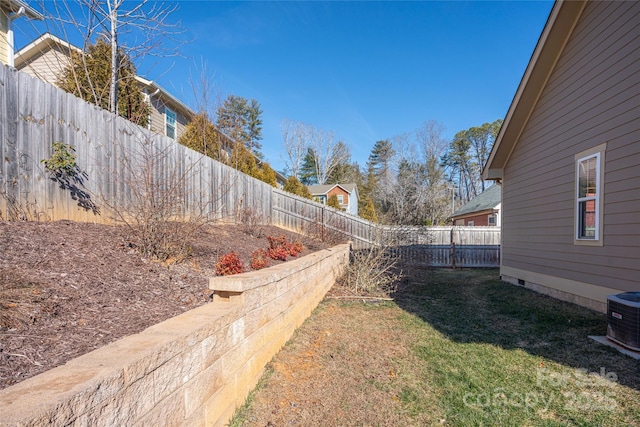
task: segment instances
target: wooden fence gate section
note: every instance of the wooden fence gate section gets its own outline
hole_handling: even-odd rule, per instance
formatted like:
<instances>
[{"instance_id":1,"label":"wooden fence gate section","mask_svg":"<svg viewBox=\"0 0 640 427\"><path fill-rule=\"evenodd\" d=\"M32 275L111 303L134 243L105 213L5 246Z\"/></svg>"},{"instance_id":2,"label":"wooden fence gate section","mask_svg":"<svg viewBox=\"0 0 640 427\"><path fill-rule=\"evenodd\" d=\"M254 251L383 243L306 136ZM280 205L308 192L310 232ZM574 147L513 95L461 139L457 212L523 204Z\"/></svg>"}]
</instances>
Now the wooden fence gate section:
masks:
<instances>
[{"instance_id":1,"label":"wooden fence gate section","mask_svg":"<svg viewBox=\"0 0 640 427\"><path fill-rule=\"evenodd\" d=\"M402 228L403 236L392 250L393 255L402 262L413 266L424 267L478 268L500 267L500 227L466 227L450 226L448 227L422 227Z\"/></svg>"}]
</instances>

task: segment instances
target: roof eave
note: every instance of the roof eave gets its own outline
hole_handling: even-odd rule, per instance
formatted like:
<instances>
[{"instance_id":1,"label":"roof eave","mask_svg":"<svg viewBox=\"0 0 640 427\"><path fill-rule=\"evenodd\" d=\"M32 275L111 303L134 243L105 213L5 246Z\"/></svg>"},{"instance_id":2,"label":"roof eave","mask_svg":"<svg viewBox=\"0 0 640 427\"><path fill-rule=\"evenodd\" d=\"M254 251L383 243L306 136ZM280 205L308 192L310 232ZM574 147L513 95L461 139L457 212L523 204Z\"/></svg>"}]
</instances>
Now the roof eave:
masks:
<instances>
[{"instance_id":1,"label":"roof eave","mask_svg":"<svg viewBox=\"0 0 640 427\"><path fill-rule=\"evenodd\" d=\"M44 20L44 16L39 12L31 7L25 2L21 0L4 0L0 1L0 5L6 6L4 7L11 12L16 13L22 8L24 8L24 13L27 18L31 19L40 20Z\"/></svg>"},{"instance_id":2,"label":"roof eave","mask_svg":"<svg viewBox=\"0 0 640 427\"><path fill-rule=\"evenodd\" d=\"M557 0L551 12L507 113L506 117L493 146L489 157L481 173L484 179L498 180L502 178L504 168L557 62L588 0L571 1Z\"/></svg>"},{"instance_id":3,"label":"roof eave","mask_svg":"<svg viewBox=\"0 0 640 427\"><path fill-rule=\"evenodd\" d=\"M170 107L178 108L180 112L189 118L193 117L195 113L181 101L154 81L149 80L143 77L136 75L135 77L137 81L141 84L150 88L151 92L158 91L160 96L171 102Z\"/></svg>"},{"instance_id":4,"label":"roof eave","mask_svg":"<svg viewBox=\"0 0 640 427\"><path fill-rule=\"evenodd\" d=\"M20 66L24 63L29 61L38 54L42 52L44 47L50 45L57 45L61 48L67 49L70 52L81 52L81 49L47 32L42 35L15 53L14 58L16 68L20 69Z\"/></svg>"}]
</instances>

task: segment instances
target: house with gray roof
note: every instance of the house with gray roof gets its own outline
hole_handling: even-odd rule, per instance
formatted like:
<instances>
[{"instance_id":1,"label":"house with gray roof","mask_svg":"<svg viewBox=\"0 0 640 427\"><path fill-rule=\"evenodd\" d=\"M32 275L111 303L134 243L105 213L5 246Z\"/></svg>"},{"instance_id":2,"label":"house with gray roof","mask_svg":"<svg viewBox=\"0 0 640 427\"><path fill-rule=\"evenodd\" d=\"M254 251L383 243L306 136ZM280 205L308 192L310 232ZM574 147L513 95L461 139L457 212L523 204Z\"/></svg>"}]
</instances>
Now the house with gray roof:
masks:
<instances>
[{"instance_id":1,"label":"house with gray roof","mask_svg":"<svg viewBox=\"0 0 640 427\"><path fill-rule=\"evenodd\" d=\"M500 226L501 188L499 185L492 185L479 195L453 213L451 217L454 225L459 226Z\"/></svg>"},{"instance_id":2,"label":"house with gray roof","mask_svg":"<svg viewBox=\"0 0 640 427\"><path fill-rule=\"evenodd\" d=\"M357 216L358 214L358 193L356 184L353 183L349 184L312 185L307 187L312 196L315 201L326 204L330 196L335 194L342 209L351 214Z\"/></svg>"}]
</instances>

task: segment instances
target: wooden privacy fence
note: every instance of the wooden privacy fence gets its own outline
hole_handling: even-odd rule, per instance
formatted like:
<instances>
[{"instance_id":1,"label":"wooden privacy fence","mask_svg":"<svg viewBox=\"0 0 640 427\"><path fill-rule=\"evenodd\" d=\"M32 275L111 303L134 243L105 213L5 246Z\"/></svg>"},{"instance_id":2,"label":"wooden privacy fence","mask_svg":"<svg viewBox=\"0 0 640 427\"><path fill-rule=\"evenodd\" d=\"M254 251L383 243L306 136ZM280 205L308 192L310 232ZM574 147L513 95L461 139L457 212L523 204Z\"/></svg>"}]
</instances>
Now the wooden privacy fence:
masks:
<instances>
[{"instance_id":1,"label":"wooden privacy fence","mask_svg":"<svg viewBox=\"0 0 640 427\"><path fill-rule=\"evenodd\" d=\"M114 210L127 211L139 205L170 203L171 215L200 215L209 219L236 218L240 209L248 206L268 217L271 211L271 186L183 146L168 137L156 134L84 101L53 86L7 66L0 66L0 185L0 218L43 220L66 219L93 222L113 222ZM46 170L41 161L52 157L52 145L56 141L74 147L77 158L78 173L71 178L58 179Z\"/></svg>"},{"instance_id":2,"label":"wooden privacy fence","mask_svg":"<svg viewBox=\"0 0 640 427\"><path fill-rule=\"evenodd\" d=\"M500 267L500 227L471 227L447 226L445 227L389 227L390 232L401 233L391 252L402 262L413 266L434 267L470 268L477 267Z\"/></svg>"},{"instance_id":3,"label":"wooden privacy fence","mask_svg":"<svg viewBox=\"0 0 640 427\"><path fill-rule=\"evenodd\" d=\"M358 249L367 247L376 241L379 230L379 226L366 220L313 201L292 194L278 189L272 189L272 223L286 228L315 236L324 241L335 242L351 240L354 248Z\"/></svg>"},{"instance_id":4,"label":"wooden privacy fence","mask_svg":"<svg viewBox=\"0 0 640 427\"><path fill-rule=\"evenodd\" d=\"M355 250L379 244L392 245L396 255L408 262L438 266L499 266L499 227L392 227L379 225L278 189L179 144L174 140L133 124L42 81L7 66L0 66L0 219L49 220L68 220L109 223L129 212L169 203L171 217L242 220L247 211L254 218L316 237L331 243L351 240ZM42 161L50 158L56 141L74 148L77 159L77 173L72 177L58 177L45 169Z\"/></svg>"}]
</instances>

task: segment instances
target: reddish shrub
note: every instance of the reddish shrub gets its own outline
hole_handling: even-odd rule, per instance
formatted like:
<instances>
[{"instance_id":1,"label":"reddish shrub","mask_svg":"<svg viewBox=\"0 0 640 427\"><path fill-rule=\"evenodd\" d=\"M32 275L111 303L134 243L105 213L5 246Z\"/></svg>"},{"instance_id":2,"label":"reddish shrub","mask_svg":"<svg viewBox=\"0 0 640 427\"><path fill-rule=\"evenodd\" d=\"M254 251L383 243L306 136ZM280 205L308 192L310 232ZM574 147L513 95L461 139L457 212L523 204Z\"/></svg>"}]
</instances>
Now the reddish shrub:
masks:
<instances>
[{"instance_id":1,"label":"reddish shrub","mask_svg":"<svg viewBox=\"0 0 640 427\"><path fill-rule=\"evenodd\" d=\"M283 236L275 237L271 236L267 236L267 239L269 242L270 249L275 249L279 247L284 246L287 242L286 240L286 236L282 235Z\"/></svg>"},{"instance_id":2,"label":"reddish shrub","mask_svg":"<svg viewBox=\"0 0 640 427\"><path fill-rule=\"evenodd\" d=\"M250 265L253 270L258 270L267 267L269 264L269 260L267 256L267 251L263 249L258 249L252 252L252 257Z\"/></svg>"},{"instance_id":3,"label":"reddish shrub","mask_svg":"<svg viewBox=\"0 0 640 427\"><path fill-rule=\"evenodd\" d=\"M283 235L278 237L268 236L269 246L268 256L273 259L286 260L286 257L290 255L294 257L304 250L304 246L299 242L288 242L286 236Z\"/></svg>"},{"instance_id":4,"label":"reddish shrub","mask_svg":"<svg viewBox=\"0 0 640 427\"><path fill-rule=\"evenodd\" d=\"M244 271L244 267L242 262L238 255L234 252L231 252L220 257L215 267L217 275L225 276L242 273Z\"/></svg>"},{"instance_id":5,"label":"reddish shrub","mask_svg":"<svg viewBox=\"0 0 640 427\"><path fill-rule=\"evenodd\" d=\"M305 249L302 243L298 241L291 243L289 249L290 255L295 257Z\"/></svg>"},{"instance_id":6,"label":"reddish shrub","mask_svg":"<svg viewBox=\"0 0 640 427\"><path fill-rule=\"evenodd\" d=\"M267 256L272 259L285 261L288 257L289 253L287 249L281 246L276 248L271 248L267 250Z\"/></svg>"}]
</instances>

